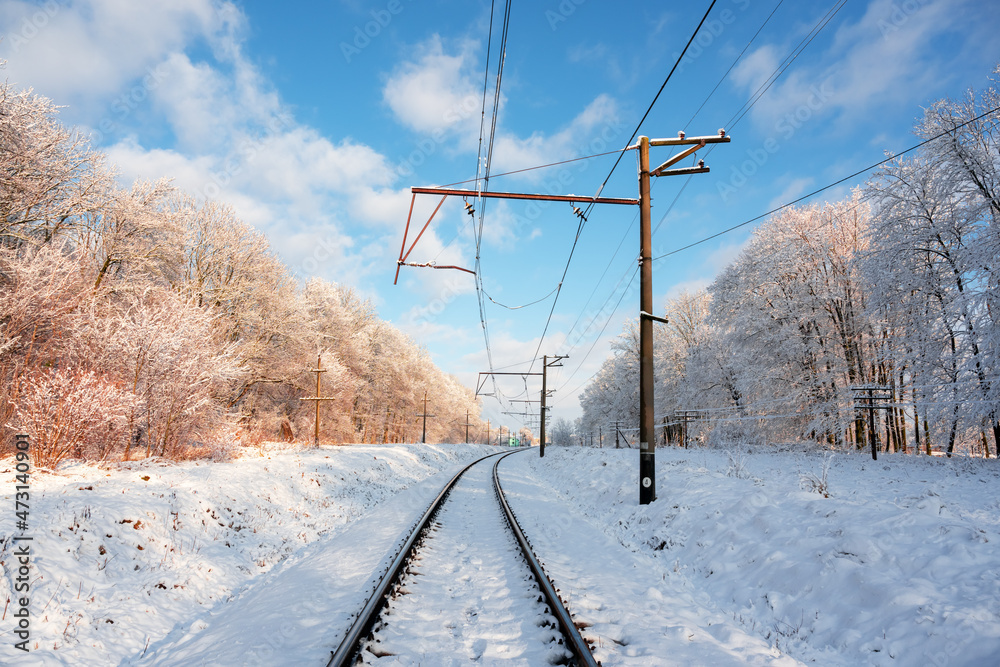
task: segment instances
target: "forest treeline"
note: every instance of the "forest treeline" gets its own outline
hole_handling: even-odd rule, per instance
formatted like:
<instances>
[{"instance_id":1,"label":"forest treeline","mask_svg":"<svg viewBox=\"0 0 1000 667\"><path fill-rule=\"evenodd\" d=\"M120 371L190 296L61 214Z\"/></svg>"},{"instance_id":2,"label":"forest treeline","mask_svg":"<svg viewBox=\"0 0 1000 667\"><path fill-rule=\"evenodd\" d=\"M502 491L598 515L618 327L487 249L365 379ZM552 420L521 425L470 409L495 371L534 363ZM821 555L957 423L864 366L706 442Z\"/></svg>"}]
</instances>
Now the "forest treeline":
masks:
<instances>
[{"instance_id":1,"label":"forest treeline","mask_svg":"<svg viewBox=\"0 0 1000 667\"><path fill-rule=\"evenodd\" d=\"M379 319L372 305L349 288L314 278L302 285L273 253L264 235L240 221L230 207L213 201L197 201L164 180L121 187L113 167L87 138L61 125L52 101L6 84L0 85L0 438L0 455L9 451L15 430L31 434L36 466L54 466L63 459L122 460L154 456L174 458L224 454L235 445L280 438L311 442L314 405L300 398L314 396L317 355L324 366L323 393L321 438L324 442L412 442L421 436L417 415L428 392L428 441L464 441L467 410L477 430L479 410L471 391L437 368L424 350L393 326Z\"/></svg>"},{"instance_id":2,"label":"forest treeline","mask_svg":"<svg viewBox=\"0 0 1000 667\"><path fill-rule=\"evenodd\" d=\"M688 424L689 436L716 443L811 441L828 447L866 447L873 436L879 449L897 451L964 451L995 456L1000 435L1000 124L1000 94L993 78L988 89L930 105L914 131L924 145L887 163L846 200L782 210L756 229L735 260L702 293L682 295L666 302L667 326L657 325L655 336L656 423ZM583 412L576 435L606 433L615 419L634 427L638 419L638 327L633 320L614 343L614 351L581 397ZM879 386L875 429L869 429L867 415L856 410L856 387ZM659 434L679 437L668 427Z\"/></svg>"}]
</instances>

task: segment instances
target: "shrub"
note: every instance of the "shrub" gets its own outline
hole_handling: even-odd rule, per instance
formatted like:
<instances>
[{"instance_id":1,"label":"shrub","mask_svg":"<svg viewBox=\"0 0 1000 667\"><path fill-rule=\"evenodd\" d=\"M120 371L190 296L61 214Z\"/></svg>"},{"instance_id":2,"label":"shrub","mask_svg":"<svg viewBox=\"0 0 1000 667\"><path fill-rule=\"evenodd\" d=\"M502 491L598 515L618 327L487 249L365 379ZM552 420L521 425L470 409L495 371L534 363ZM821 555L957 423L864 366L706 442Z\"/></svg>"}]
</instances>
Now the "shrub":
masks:
<instances>
[{"instance_id":1,"label":"shrub","mask_svg":"<svg viewBox=\"0 0 1000 667\"><path fill-rule=\"evenodd\" d=\"M32 373L23 381L14 411L16 423L9 425L28 434L33 438L31 450L34 467L53 469L67 457L96 459L103 460L121 444L126 434L127 418L136 401L135 396L106 377L93 372L76 369L49 369Z\"/></svg>"}]
</instances>

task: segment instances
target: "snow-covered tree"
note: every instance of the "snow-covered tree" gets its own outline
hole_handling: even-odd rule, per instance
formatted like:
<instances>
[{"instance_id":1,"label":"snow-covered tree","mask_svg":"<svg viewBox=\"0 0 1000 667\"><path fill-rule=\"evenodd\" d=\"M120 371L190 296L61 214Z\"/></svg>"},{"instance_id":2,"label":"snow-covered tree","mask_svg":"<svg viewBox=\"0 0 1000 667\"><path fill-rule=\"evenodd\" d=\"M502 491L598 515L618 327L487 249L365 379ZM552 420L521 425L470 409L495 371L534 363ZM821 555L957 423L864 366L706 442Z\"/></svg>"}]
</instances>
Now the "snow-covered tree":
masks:
<instances>
[{"instance_id":1,"label":"snow-covered tree","mask_svg":"<svg viewBox=\"0 0 1000 667\"><path fill-rule=\"evenodd\" d=\"M8 82L0 83L0 182L0 244L17 245L28 241L48 242L74 231L87 213L103 208L113 187L113 175L106 166L104 156L90 148L88 138L68 130L57 121L57 107L47 98L33 94L31 90L15 90Z\"/></svg>"},{"instance_id":2,"label":"snow-covered tree","mask_svg":"<svg viewBox=\"0 0 1000 667\"><path fill-rule=\"evenodd\" d=\"M925 139L946 135L927 144L914 156L893 161L870 182L869 193L875 204L875 223L871 235L871 249L863 263L872 291L872 308L880 311L898 334L891 352L911 381L916 412L929 424L940 425L949 454L960 439L985 442L985 432L991 430L995 445L1000 441L1000 410L997 309L998 261L1000 250L1000 148L995 113L975 121L987 108L997 107L998 93L993 87L979 98L971 92L961 102L941 101L928 109L917 133Z\"/></svg>"}]
</instances>

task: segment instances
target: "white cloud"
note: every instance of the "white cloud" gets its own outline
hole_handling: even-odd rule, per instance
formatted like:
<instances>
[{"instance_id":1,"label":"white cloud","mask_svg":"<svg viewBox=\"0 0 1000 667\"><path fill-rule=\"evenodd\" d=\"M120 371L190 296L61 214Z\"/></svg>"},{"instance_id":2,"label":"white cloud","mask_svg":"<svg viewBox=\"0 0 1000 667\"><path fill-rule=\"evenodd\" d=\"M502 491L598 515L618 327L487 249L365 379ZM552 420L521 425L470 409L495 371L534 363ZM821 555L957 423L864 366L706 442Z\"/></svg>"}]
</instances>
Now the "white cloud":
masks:
<instances>
[{"instance_id":1,"label":"white cloud","mask_svg":"<svg viewBox=\"0 0 1000 667\"><path fill-rule=\"evenodd\" d=\"M441 38L436 35L418 48L415 61L404 63L388 79L383 90L383 98L401 124L416 131L428 134L445 131L460 134L466 146L478 136L482 105L481 87L474 81L472 69L475 65L474 49L478 46L475 42L466 41L460 44L455 55L445 53Z\"/></svg>"},{"instance_id":2,"label":"white cloud","mask_svg":"<svg viewBox=\"0 0 1000 667\"><path fill-rule=\"evenodd\" d=\"M456 150L469 152L478 151L482 108L482 86L475 57L476 42L461 42L452 53L448 53L439 36L435 36L418 48L416 58L400 66L388 79L383 90L383 98L400 123L409 128L427 135L436 143L449 143ZM495 136L492 169L493 173L535 166L592 152L591 144L595 141L608 148L616 148L624 129L619 122L618 104L610 97L602 94L598 96L560 130L551 134L535 132L526 137L517 136L502 123L505 98L501 95L498 128ZM537 182L545 178L547 171L527 172L519 177ZM487 90L487 124L490 118L493 91Z\"/></svg>"},{"instance_id":3,"label":"white cloud","mask_svg":"<svg viewBox=\"0 0 1000 667\"><path fill-rule=\"evenodd\" d=\"M52 0L41 5L21 0L0 0L0 25L7 26L0 49L0 55L8 59L8 71L10 82L30 86L60 103L79 102L96 98L104 100L119 93L132 81L141 77L172 51L182 48L193 39L241 30L240 15L229 3L218 3L211 0L173 0L169 2L135 2L128 0L89 0L68 5Z\"/></svg>"},{"instance_id":4,"label":"white cloud","mask_svg":"<svg viewBox=\"0 0 1000 667\"><path fill-rule=\"evenodd\" d=\"M839 116L840 122L850 122L851 118L867 114L882 105L909 98L904 92L927 88L927 83L946 76L950 61L941 59L941 53L929 46L962 29L970 8L968 0L924 0L912 3L899 3L893 0L872 0L856 21L835 19L815 43L772 85L751 110L750 115L762 128L774 128L783 120L798 114L799 123L820 116ZM764 45L749 53L733 71L732 82L749 98L816 23L811 21L786 35L786 42ZM826 36L830 43L822 53L815 53ZM818 9L815 20L819 20L823 12ZM827 33L839 25L832 37ZM935 67L930 64L936 60L940 63Z\"/></svg>"}]
</instances>

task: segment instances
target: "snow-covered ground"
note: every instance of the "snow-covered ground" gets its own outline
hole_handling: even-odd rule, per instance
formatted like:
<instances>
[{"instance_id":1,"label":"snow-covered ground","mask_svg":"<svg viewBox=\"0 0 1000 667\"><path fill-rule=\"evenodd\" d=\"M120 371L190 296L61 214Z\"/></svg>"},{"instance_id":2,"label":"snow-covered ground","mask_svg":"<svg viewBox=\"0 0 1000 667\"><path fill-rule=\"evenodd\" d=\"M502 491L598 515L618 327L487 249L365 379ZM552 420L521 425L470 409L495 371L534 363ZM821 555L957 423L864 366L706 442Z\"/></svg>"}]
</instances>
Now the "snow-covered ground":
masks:
<instances>
[{"instance_id":1,"label":"snow-covered ground","mask_svg":"<svg viewBox=\"0 0 1000 667\"><path fill-rule=\"evenodd\" d=\"M772 451L729 453L713 449L657 449L657 502L643 507L637 506L638 453L628 451L551 448L544 459L516 457L513 469L530 481L548 484L553 504L575 508L591 525L626 548L630 556L663 580L662 587L633 602L648 615L663 616L659 637L638 637L626 628L612 627L607 632L625 632L631 650L664 649L662 635L677 635L675 600L690 596L797 660L820 665L995 666L1000 664L1000 470L997 460L882 455L876 463L865 454L842 454L831 459L827 481L829 498L809 490L822 475L823 455ZM573 586L572 577L563 586L586 598L588 585ZM691 641L712 627L690 628ZM550 530L565 536L565 528L549 521Z\"/></svg>"},{"instance_id":2,"label":"snow-covered ground","mask_svg":"<svg viewBox=\"0 0 1000 667\"><path fill-rule=\"evenodd\" d=\"M0 625L0 664L37 665L115 665L149 651L176 627L186 627L245 593L246 589L312 553L308 549L345 530L375 506L387 506L406 488L416 493L415 503L426 505L441 486L434 478L443 470L447 479L463 464L493 449L481 446L407 445L334 447L272 452L225 463L143 463L109 471L92 465L69 465L56 474L36 474L31 478L30 535L34 536L31 595L31 653L14 650L12 605ZM10 599L13 587L14 467L12 458L0 462L0 557L5 575L0 580L0 602ZM254 638L272 655L274 642L288 642L276 624L267 635ZM377 552L381 545L362 533L357 541L369 541ZM386 526L391 538L405 526ZM405 523L412 511L407 505L400 510ZM375 557L376 562L391 545L389 541Z\"/></svg>"},{"instance_id":3,"label":"snow-covered ground","mask_svg":"<svg viewBox=\"0 0 1000 667\"><path fill-rule=\"evenodd\" d=\"M657 451L657 502L637 506L637 451L548 448L544 460L533 450L507 458L500 466L504 487L531 541L604 664L915 665L1000 665L1000 468L996 461L896 456L836 455L829 466L828 498L814 490L825 460L817 453L661 449ZM465 445L347 446L284 452L227 463L141 464L122 471L79 465L32 478L31 532L35 537L31 654L15 651L10 613L0 624L0 664L131 665L323 664L399 537L461 464L496 449ZM0 560L5 561L0 600L10 597L14 471L10 459L1 462ZM481 626L455 664L490 663L489 630Z\"/></svg>"},{"instance_id":4,"label":"snow-covered ground","mask_svg":"<svg viewBox=\"0 0 1000 667\"><path fill-rule=\"evenodd\" d=\"M380 619L384 624L365 653L365 665L421 664L426 665L502 664L533 665L554 664L572 655L553 641L559 637L555 617L550 615L492 490L493 459L488 459L468 471L451 490L443 507L435 516L433 531L407 569L400 594L389 602Z\"/></svg>"}]
</instances>

